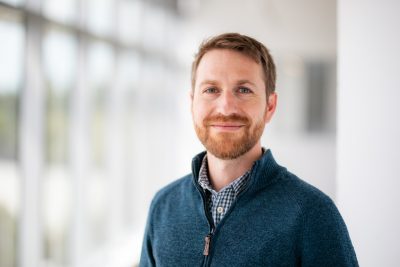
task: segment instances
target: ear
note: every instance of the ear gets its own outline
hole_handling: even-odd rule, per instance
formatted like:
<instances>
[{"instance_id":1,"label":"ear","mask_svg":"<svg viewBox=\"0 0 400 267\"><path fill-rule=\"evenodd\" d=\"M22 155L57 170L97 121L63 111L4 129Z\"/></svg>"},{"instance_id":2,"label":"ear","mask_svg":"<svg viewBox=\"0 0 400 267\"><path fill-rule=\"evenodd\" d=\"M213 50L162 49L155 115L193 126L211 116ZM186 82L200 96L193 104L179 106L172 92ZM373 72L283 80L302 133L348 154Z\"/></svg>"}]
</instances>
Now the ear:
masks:
<instances>
[{"instance_id":1,"label":"ear","mask_svg":"<svg viewBox=\"0 0 400 267\"><path fill-rule=\"evenodd\" d=\"M276 109L277 103L277 95L274 91L273 93L269 94L267 101L267 104L264 116L264 119L265 123L268 123L271 119Z\"/></svg>"}]
</instances>

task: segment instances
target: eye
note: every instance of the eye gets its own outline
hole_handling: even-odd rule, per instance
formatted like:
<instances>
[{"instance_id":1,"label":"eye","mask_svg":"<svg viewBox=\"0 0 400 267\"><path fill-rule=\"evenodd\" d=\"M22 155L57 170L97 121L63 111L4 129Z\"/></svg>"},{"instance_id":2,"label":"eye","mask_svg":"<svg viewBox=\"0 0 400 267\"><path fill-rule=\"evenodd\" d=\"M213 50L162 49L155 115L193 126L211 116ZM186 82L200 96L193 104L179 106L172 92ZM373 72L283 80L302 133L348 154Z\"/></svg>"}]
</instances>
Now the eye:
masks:
<instances>
[{"instance_id":1,"label":"eye","mask_svg":"<svg viewBox=\"0 0 400 267\"><path fill-rule=\"evenodd\" d=\"M246 94L252 93L252 92L249 88L245 87L239 87L238 90L239 93Z\"/></svg>"},{"instance_id":2,"label":"eye","mask_svg":"<svg viewBox=\"0 0 400 267\"><path fill-rule=\"evenodd\" d=\"M206 88L203 92L203 93L212 94L218 93L218 92L217 88L213 87L208 87L210 88Z\"/></svg>"}]
</instances>

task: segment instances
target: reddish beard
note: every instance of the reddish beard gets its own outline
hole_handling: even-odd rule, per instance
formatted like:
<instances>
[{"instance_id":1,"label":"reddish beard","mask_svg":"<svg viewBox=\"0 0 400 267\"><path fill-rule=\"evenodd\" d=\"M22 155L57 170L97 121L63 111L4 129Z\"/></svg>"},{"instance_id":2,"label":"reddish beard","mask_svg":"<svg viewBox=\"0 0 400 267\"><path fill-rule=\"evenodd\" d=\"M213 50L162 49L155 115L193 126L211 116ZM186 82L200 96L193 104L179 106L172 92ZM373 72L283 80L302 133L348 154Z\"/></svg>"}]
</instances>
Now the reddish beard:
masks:
<instances>
[{"instance_id":1,"label":"reddish beard","mask_svg":"<svg viewBox=\"0 0 400 267\"><path fill-rule=\"evenodd\" d=\"M212 116L207 116L200 125L195 124L195 129L198 137L207 150L216 157L222 159L234 159L239 157L248 152L260 139L264 129L264 123L262 120L254 123L249 117L236 114L225 116L219 114ZM223 123L231 123L243 125L238 132L225 132L211 133L211 126L222 122Z\"/></svg>"}]
</instances>

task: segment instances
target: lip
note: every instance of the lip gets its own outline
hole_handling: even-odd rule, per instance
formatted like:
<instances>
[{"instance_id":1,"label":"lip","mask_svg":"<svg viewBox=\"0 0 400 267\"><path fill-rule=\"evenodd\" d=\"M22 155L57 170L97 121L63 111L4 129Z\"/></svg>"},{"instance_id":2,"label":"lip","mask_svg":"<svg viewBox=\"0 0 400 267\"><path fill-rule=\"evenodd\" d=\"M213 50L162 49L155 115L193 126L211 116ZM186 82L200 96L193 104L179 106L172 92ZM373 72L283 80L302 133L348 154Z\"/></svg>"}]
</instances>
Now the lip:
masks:
<instances>
[{"instance_id":1,"label":"lip","mask_svg":"<svg viewBox=\"0 0 400 267\"><path fill-rule=\"evenodd\" d=\"M227 124L213 124L212 123L211 128L222 131L235 131L240 129L246 125Z\"/></svg>"}]
</instances>

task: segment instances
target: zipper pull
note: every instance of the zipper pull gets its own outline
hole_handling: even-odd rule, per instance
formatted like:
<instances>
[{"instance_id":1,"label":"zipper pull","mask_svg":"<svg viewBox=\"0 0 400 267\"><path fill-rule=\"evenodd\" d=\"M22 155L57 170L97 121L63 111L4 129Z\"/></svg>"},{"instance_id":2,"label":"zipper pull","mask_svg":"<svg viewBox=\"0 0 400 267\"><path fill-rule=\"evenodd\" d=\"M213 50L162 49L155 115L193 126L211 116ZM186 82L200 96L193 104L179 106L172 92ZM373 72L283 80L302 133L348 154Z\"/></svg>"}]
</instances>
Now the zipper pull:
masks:
<instances>
[{"instance_id":1,"label":"zipper pull","mask_svg":"<svg viewBox=\"0 0 400 267\"><path fill-rule=\"evenodd\" d=\"M204 256L208 256L209 254L209 250L211 238L211 234L208 234L205 238L205 245L203 253Z\"/></svg>"}]
</instances>

